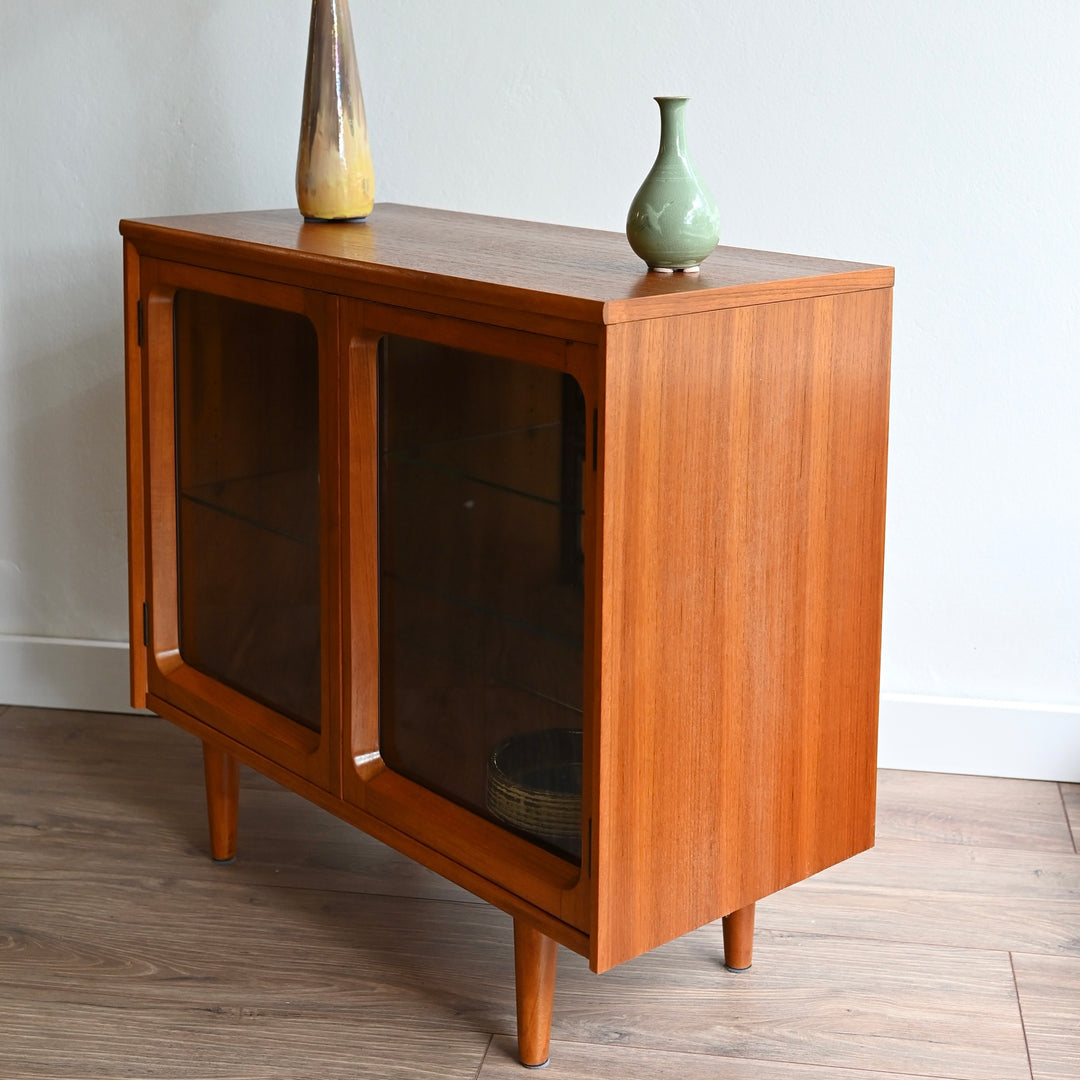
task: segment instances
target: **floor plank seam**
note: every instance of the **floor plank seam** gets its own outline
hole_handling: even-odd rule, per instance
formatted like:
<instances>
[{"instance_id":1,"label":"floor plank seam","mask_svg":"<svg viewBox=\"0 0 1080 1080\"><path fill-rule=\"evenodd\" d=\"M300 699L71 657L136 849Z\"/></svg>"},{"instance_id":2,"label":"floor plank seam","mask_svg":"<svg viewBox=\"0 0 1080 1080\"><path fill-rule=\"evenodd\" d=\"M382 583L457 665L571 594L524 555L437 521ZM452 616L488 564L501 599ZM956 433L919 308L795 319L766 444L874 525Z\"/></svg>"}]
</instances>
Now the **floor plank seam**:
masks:
<instances>
[{"instance_id":1,"label":"floor plank seam","mask_svg":"<svg viewBox=\"0 0 1080 1080\"><path fill-rule=\"evenodd\" d=\"M478 1080L483 1070L488 1057L497 1035L493 1033L488 1033L488 1039L482 1055L477 1067L473 1075L473 1080Z\"/></svg>"},{"instance_id":2,"label":"floor plank seam","mask_svg":"<svg viewBox=\"0 0 1080 1080\"><path fill-rule=\"evenodd\" d=\"M960 842L937 839L927 839L923 840L897 836L881 838L891 844L901 845L912 850L918 850L928 847L932 849L953 849L959 851L976 851L988 853L1001 852L1024 852L1034 857L1077 854L1075 839L1070 835L1073 851L1067 845L1058 850L1043 848L1034 849L1019 842L1014 845L980 842ZM872 848L851 858L859 859L876 849ZM829 867L819 873L828 873L833 867ZM876 844L874 848L881 849L886 845ZM812 881L813 877L803 881Z\"/></svg>"},{"instance_id":3,"label":"floor plank seam","mask_svg":"<svg viewBox=\"0 0 1080 1080\"><path fill-rule=\"evenodd\" d=\"M1064 785L1059 782L1057 786L1067 827L1073 847L1074 853L1080 854L1080 846L1078 846L1077 831L1073 826L1069 811L1068 803L1066 799Z\"/></svg>"},{"instance_id":4,"label":"floor plank seam","mask_svg":"<svg viewBox=\"0 0 1080 1080\"><path fill-rule=\"evenodd\" d=\"M490 906L477 899L462 899L438 897L411 893L365 889L351 889L328 886L306 886L285 882L261 881L256 880L246 881L221 880L212 882L214 887L230 890L267 891L268 893L333 895L339 897L376 898L430 905L452 905L469 910ZM178 873L167 875L169 883L207 884L206 878L195 875L190 876ZM136 882L145 880L146 875L140 874L111 876L111 880L118 882L126 880ZM222 867L223 872L229 867Z\"/></svg>"},{"instance_id":5,"label":"floor plank seam","mask_svg":"<svg viewBox=\"0 0 1080 1080\"><path fill-rule=\"evenodd\" d=\"M1033 1080L1034 1080L1034 1072L1026 1024L1014 959L1012 950L1009 954L1010 967L1012 974L1017 1006L1028 1064L1028 1068Z\"/></svg>"},{"instance_id":6,"label":"floor plank seam","mask_svg":"<svg viewBox=\"0 0 1080 1080\"><path fill-rule=\"evenodd\" d=\"M901 936L889 937L819 932L809 932L799 929L788 930L763 923L759 923L760 932L788 935L792 937L853 943L897 945L909 945L918 949L942 949L954 952L961 952L985 954L996 954L1000 956L1012 956L1009 946L983 946L959 944L947 941L923 941ZM1077 954L1054 951L1034 954L1052 956L1072 956ZM1019 897L1010 899L1023 900Z\"/></svg>"},{"instance_id":7,"label":"floor plank seam","mask_svg":"<svg viewBox=\"0 0 1080 1080\"><path fill-rule=\"evenodd\" d=\"M330 886L306 886L285 882L254 881L250 882L225 882L226 886L257 889L280 890L284 892L331 894L337 896L380 897L386 899L406 900L438 904L449 904L471 908L481 907L485 903L478 899L461 899L445 897L434 897L410 893L369 889L352 889ZM177 876L174 880L189 880L198 883L202 878L181 878Z\"/></svg>"},{"instance_id":8,"label":"floor plank seam","mask_svg":"<svg viewBox=\"0 0 1080 1080\"><path fill-rule=\"evenodd\" d=\"M704 1061L717 1061L734 1062L747 1065L780 1065L805 1070L810 1069L819 1071L822 1077L842 1077L846 1074L863 1077L868 1073L865 1065L847 1065L815 1062L795 1057L765 1057L713 1052L683 1047L672 1049L622 1040L609 1044L601 1040L595 1041L558 1036L553 1032L552 1041L552 1057L557 1046L591 1049L608 1045L621 1049L633 1050L676 1058L698 1058ZM913 1072L909 1070L884 1069L878 1065L871 1070L875 1077L897 1076L909 1080L962 1080L954 1074Z\"/></svg>"}]
</instances>

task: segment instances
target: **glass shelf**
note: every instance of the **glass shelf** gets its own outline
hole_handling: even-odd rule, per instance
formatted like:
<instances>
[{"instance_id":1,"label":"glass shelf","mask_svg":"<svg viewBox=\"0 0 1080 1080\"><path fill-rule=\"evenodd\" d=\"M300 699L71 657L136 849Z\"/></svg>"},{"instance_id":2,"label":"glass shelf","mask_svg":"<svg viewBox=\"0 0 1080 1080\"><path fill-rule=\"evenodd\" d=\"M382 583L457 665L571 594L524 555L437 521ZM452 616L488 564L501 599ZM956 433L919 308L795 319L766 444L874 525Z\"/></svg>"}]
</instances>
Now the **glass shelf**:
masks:
<instances>
[{"instance_id":1,"label":"glass shelf","mask_svg":"<svg viewBox=\"0 0 1080 1080\"><path fill-rule=\"evenodd\" d=\"M318 469L311 467L291 469L257 476L237 477L200 484L181 490L181 498L230 516L305 546L318 549Z\"/></svg>"},{"instance_id":2,"label":"glass shelf","mask_svg":"<svg viewBox=\"0 0 1080 1080\"><path fill-rule=\"evenodd\" d=\"M394 451L389 455L396 461L524 498L528 498L579 516L583 510L577 501L566 502L560 476L549 468L551 461L560 459L563 450L564 428L559 422L508 432L486 433L456 440L425 444Z\"/></svg>"}]
</instances>

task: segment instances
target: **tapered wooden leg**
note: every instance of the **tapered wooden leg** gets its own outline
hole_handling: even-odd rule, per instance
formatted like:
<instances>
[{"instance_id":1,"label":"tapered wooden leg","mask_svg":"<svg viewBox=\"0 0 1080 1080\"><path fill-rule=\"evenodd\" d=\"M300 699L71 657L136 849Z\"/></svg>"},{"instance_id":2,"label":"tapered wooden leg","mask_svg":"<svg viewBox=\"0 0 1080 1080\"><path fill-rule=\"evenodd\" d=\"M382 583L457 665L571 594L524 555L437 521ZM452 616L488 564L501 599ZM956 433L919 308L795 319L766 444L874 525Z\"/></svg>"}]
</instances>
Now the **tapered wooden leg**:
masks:
<instances>
[{"instance_id":1,"label":"tapered wooden leg","mask_svg":"<svg viewBox=\"0 0 1080 1080\"><path fill-rule=\"evenodd\" d=\"M519 1059L526 1067L537 1068L546 1065L548 1061L557 958L557 943L523 920L514 918L515 971Z\"/></svg>"},{"instance_id":2,"label":"tapered wooden leg","mask_svg":"<svg viewBox=\"0 0 1080 1080\"><path fill-rule=\"evenodd\" d=\"M205 782L212 858L220 862L230 861L235 857L237 848L238 794L238 764L235 758L212 744L204 741L203 748Z\"/></svg>"},{"instance_id":3,"label":"tapered wooden leg","mask_svg":"<svg viewBox=\"0 0 1080 1080\"><path fill-rule=\"evenodd\" d=\"M728 970L735 972L744 971L751 968L755 911L755 904L752 903L723 917L724 962Z\"/></svg>"}]
</instances>

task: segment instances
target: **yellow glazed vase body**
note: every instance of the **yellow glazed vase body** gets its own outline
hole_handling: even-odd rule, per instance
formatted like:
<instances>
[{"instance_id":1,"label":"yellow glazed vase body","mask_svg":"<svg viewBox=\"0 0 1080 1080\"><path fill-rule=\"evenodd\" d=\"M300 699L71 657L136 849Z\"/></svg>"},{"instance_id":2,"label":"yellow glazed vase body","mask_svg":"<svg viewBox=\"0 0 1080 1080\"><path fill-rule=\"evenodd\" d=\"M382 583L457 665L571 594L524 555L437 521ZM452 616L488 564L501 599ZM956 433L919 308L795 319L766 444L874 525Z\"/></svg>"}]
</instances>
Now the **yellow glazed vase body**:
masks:
<instances>
[{"instance_id":1,"label":"yellow glazed vase body","mask_svg":"<svg viewBox=\"0 0 1080 1080\"><path fill-rule=\"evenodd\" d=\"M366 120L347 0L313 0L296 177L298 207L307 221L363 220L374 206L374 175L367 133Z\"/></svg>"}]
</instances>

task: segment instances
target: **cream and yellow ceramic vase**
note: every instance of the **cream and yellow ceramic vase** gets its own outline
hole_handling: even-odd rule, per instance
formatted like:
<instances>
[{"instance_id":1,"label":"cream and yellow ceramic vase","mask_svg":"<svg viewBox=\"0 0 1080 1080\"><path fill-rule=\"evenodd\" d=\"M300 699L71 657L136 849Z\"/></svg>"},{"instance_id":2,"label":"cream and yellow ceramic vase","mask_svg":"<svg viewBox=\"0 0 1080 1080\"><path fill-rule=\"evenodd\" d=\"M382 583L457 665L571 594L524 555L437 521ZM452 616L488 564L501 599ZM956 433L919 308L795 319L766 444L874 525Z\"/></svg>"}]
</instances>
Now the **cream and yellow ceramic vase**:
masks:
<instances>
[{"instance_id":1,"label":"cream and yellow ceramic vase","mask_svg":"<svg viewBox=\"0 0 1080 1080\"><path fill-rule=\"evenodd\" d=\"M374 177L348 4L347 0L313 0L296 179L298 206L307 221L357 221L365 219L374 206Z\"/></svg>"},{"instance_id":2,"label":"cream and yellow ceramic vase","mask_svg":"<svg viewBox=\"0 0 1080 1080\"><path fill-rule=\"evenodd\" d=\"M631 247L651 270L666 272L695 272L706 257L715 249L719 236L719 212L716 202L700 178L687 150L685 126L686 97L664 96L655 98L660 110L661 129L658 156L630 205L625 231Z\"/></svg>"}]
</instances>

